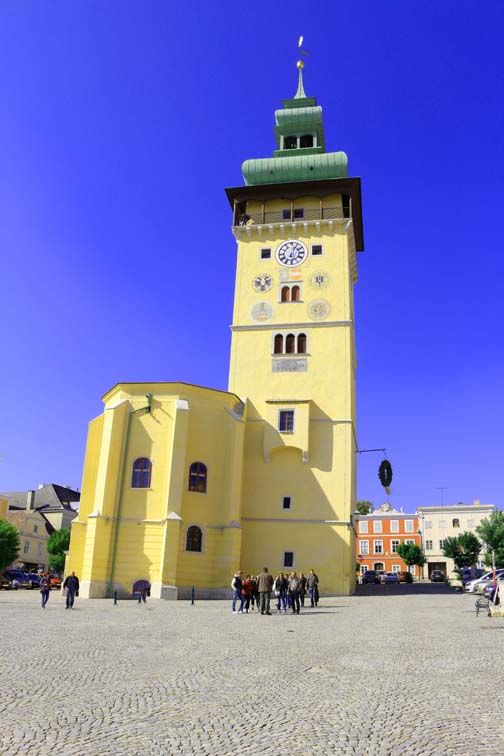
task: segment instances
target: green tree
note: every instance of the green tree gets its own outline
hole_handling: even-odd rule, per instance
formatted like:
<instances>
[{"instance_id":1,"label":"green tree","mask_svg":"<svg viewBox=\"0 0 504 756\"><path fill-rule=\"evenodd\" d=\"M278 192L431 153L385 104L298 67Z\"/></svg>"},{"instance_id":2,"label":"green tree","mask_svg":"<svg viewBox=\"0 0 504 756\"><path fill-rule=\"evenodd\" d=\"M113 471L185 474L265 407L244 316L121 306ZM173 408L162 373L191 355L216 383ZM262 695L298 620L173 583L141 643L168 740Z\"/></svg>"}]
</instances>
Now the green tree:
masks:
<instances>
[{"instance_id":1,"label":"green tree","mask_svg":"<svg viewBox=\"0 0 504 756\"><path fill-rule=\"evenodd\" d=\"M18 529L6 520L0 520L0 572L14 562L18 555L20 546L19 534Z\"/></svg>"},{"instance_id":2,"label":"green tree","mask_svg":"<svg viewBox=\"0 0 504 756\"><path fill-rule=\"evenodd\" d=\"M426 559L420 546L413 543L400 543L397 548L397 553L409 567L416 565L421 567L426 563Z\"/></svg>"},{"instance_id":3,"label":"green tree","mask_svg":"<svg viewBox=\"0 0 504 756\"><path fill-rule=\"evenodd\" d=\"M447 537L444 541L443 553L445 557L453 559L457 568L469 567L475 564L478 560L481 549L481 543L474 533L467 531L456 537Z\"/></svg>"},{"instance_id":4,"label":"green tree","mask_svg":"<svg viewBox=\"0 0 504 756\"><path fill-rule=\"evenodd\" d=\"M371 501L365 500L357 501L355 511L362 515L370 514L373 510L373 505Z\"/></svg>"},{"instance_id":5,"label":"green tree","mask_svg":"<svg viewBox=\"0 0 504 756\"><path fill-rule=\"evenodd\" d=\"M49 565L54 571L60 573L63 571L66 557L64 552L68 550L70 541L70 531L67 529L61 529L61 530L54 532L49 538L47 542L47 550L49 554Z\"/></svg>"},{"instance_id":6,"label":"green tree","mask_svg":"<svg viewBox=\"0 0 504 756\"><path fill-rule=\"evenodd\" d=\"M495 552L496 566L504 566L504 512L500 511L494 511L490 518L483 519L476 530L482 541L487 545L488 551L485 557L486 564L492 566L492 552Z\"/></svg>"}]
</instances>

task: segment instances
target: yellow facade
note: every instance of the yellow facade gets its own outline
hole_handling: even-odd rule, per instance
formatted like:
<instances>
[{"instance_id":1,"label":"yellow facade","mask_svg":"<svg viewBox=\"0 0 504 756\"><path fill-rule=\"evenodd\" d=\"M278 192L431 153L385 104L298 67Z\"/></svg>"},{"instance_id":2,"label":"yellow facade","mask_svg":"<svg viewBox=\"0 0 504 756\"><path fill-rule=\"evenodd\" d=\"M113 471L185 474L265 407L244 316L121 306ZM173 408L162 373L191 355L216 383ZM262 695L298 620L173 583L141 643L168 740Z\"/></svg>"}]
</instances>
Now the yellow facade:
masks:
<instances>
[{"instance_id":1,"label":"yellow facade","mask_svg":"<svg viewBox=\"0 0 504 756\"><path fill-rule=\"evenodd\" d=\"M118 384L104 396L104 413L90 423L79 515L73 523L67 569L80 575L83 596L105 596L117 591L129 594L136 579L149 579L154 597L186 597L194 585L200 596L226 596L234 570L257 573L266 565L271 571L316 569L323 594L349 594L355 587L355 547L351 514L354 510L356 482L355 401L355 353L353 287L356 277L356 246L361 249L361 230L348 198L360 198L358 179L337 178L269 186L257 185L227 191L233 207L233 232L238 246L228 393L181 383ZM151 475L147 489L132 486L135 459L150 459ZM207 492L189 490L191 464L204 463L207 471ZM200 550L193 550L187 529L197 527L201 534ZM313 102L305 97L300 104Z\"/></svg>"}]
</instances>

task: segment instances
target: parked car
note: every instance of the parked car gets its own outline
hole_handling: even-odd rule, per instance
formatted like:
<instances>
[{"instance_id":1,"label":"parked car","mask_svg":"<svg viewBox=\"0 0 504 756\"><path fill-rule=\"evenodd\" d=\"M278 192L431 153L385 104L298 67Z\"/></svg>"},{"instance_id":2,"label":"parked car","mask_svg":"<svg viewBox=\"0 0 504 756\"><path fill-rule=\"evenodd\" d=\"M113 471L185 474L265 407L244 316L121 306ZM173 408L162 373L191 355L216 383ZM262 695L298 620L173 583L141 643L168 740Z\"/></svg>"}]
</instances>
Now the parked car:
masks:
<instances>
[{"instance_id":1,"label":"parked car","mask_svg":"<svg viewBox=\"0 0 504 756\"><path fill-rule=\"evenodd\" d=\"M406 570L407 571L401 571L398 573L399 582L410 583L414 581L410 572Z\"/></svg>"},{"instance_id":2,"label":"parked car","mask_svg":"<svg viewBox=\"0 0 504 756\"><path fill-rule=\"evenodd\" d=\"M449 587L454 589L457 591L464 592L464 583L460 571L454 569L448 576L448 583Z\"/></svg>"},{"instance_id":3,"label":"parked car","mask_svg":"<svg viewBox=\"0 0 504 756\"><path fill-rule=\"evenodd\" d=\"M364 584L375 583L379 583L380 579L376 572L373 570L367 570L362 576L362 583Z\"/></svg>"},{"instance_id":4,"label":"parked car","mask_svg":"<svg viewBox=\"0 0 504 756\"><path fill-rule=\"evenodd\" d=\"M38 589L40 585L40 577L38 574L32 573L27 573L28 579L30 580L32 589Z\"/></svg>"},{"instance_id":5,"label":"parked car","mask_svg":"<svg viewBox=\"0 0 504 756\"><path fill-rule=\"evenodd\" d=\"M462 580L465 584L473 580L478 579L483 576L485 572L483 569L466 567L461 569L455 570L459 573Z\"/></svg>"},{"instance_id":6,"label":"parked car","mask_svg":"<svg viewBox=\"0 0 504 756\"><path fill-rule=\"evenodd\" d=\"M383 582L386 583L399 583L399 577L398 573L390 572L386 572L384 576L383 577Z\"/></svg>"},{"instance_id":7,"label":"parked car","mask_svg":"<svg viewBox=\"0 0 504 756\"><path fill-rule=\"evenodd\" d=\"M379 579L375 582L383 583L385 582L384 580L386 573L386 571L384 570L375 570L375 573L378 578Z\"/></svg>"},{"instance_id":8,"label":"parked car","mask_svg":"<svg viewBox=\"0 0 504 756\"><path fill-rule=\"evenodd\" d=\"M15 587L10 579L2 575L0 575L0 590L8 590L15 589Z\"/></svg>"},{"instance_id":9,"label":"parked car","mask_svg":"<svg viewBox=\"0 0 504 756\"><path fill-rule=\"evenodd\" d=\"M55 575L50 575L50 587L56 589L60 589L62 584L62 582L61 578Z\"/></svg>"},{"instance_id":10,"label":"parked car","mask_svg":"<svg viewBox=\"0 0 504 756\"><path fill-rule=\"evenodd\" d=\"M18 569L10 569L5 571L5 576L12 581L17 581L18 587L32 589L32 584L27 573L22 570Z\"/></svg>"},{"instance_id":11,"label":"parked car","mask_svg":"<svg viewBox=\"0 0 504 756\"><path fill-rule=\"evenodd\" d=\"M445 573L441 570L432 570L431 574L430 575L430 581L433 582L444 582L445 578Z\"/></svg>"},{"instance_id":12,"label":"parked car","mask_svg":"<svg viewBox=\"0 0 504 756\"><path fill-rule=\"evenodd\" d=\"M493 579L493 570L487 572L479 578L472 580L465 584L465 591L472 593L479 593L483 592L483 589L488 586ZM500 568L496 570L496 574L498 578L504 577L504 568Z\"/></svg>"}]
</instances>

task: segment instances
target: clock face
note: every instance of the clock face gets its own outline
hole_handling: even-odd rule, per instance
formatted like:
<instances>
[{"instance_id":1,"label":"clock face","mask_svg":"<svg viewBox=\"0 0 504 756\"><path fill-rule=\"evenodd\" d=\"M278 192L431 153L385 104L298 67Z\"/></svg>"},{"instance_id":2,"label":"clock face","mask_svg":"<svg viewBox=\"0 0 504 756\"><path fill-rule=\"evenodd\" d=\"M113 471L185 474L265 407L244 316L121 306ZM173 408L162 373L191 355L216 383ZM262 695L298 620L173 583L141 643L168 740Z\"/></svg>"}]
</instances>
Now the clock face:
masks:
<instances>
[{"instance_id":1,"label":"clock face","mask_svg":"<svg viewBox=\"0 0 504 756\"><path fill-rule=\"evenodd\" d=\"M277 262L283 266L288 267L296 266L301 264L307 259L307 247L302 242L295 240L287 240L278 247L276 251L276 256Z\"/></svg>"},{"instance_id":2,"label":"clock face","mask_svg":"<svg viewBox=\"0 0 504 756\"><path fill-rule=\"evenodd\" d=\"M325 288L329 282L329 278L326 273L321 271L317 271L311 276L310 283L312 287L319 289Z\"/></svg>"},{"instance_id":3,"label":"clock face","mask_svg":"<svg viewBox=\"0 0 504 756\"><path fill-rule=\"evenodd\" d=\"M255 291L260 293L269 291L272 287L273 281L272 277L269 275L257 275L253 280L252 285Z\"/></svg>"}]
</instances>

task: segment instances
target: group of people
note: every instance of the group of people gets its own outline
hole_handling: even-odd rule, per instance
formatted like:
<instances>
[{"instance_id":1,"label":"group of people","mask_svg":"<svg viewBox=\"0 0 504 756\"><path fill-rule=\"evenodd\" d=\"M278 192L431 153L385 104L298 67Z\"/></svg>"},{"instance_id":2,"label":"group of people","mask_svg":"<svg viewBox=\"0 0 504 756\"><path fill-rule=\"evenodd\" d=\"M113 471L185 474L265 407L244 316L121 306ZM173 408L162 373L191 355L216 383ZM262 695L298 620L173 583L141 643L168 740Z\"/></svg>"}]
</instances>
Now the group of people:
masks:
<instances>
[{"instance_id":1,"label":"group of people","mask_svg":"<svg viewBox=\"0 0 504 756\"><path fill-rule=\"evenodd\" d=\"M235 573L231 582L232 594L232 613L237 614L256 611L263 615L271 615L271 597L273 593L277 600L276 605L277 613L292 611L293 614L300 614L300 608L305 606L305 597L309 596L311 607L317 607L319 599L319 578L312 568L307 577L303 573L291 572L290 574L281 572L274 578L265 566L262 573L257 576L248 575L244 578L241 570Z\"/></svg>"},{"instance_id":2,"label":"group of people","mask_svg":"<svg viewBox=\"0 0 504 756\"><path fill-rule=\"evenodd\" d=\"M79 580L73 571L65 580L63 584L63 588L66 593L66 609L73 609L75 597L79 595ZM41 597L41 606L44 610L48 601L51 588L51 581L49 572L40 573L39 589Z\"/></svg>"}]
</instances>

